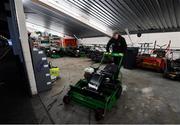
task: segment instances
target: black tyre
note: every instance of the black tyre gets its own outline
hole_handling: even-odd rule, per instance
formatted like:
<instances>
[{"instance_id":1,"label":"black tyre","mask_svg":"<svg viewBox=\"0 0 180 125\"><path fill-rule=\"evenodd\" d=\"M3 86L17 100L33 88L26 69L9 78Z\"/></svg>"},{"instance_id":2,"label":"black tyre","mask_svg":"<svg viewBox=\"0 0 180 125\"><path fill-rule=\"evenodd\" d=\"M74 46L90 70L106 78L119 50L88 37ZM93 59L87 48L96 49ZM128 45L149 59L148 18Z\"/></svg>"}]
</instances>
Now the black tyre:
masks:
<instances>
[{"instance_id":1,"label":"black tyre","mask_svg":"<svg viewBox=\"0 0 180 125\"><path fill-rule=\"evenodd\" d=\"M120 98L120 97L122 93L122 88L121 84L118 88L118 90L116 94L116 97L117 99Z\"/></svg>"},{"instance_id":2,"label":"black tyre","mask_svg":"<svg viewBox=\"0 0 180 125\"><path fill-rule=\"evenodd\" d=\"M99 121L104 118L104 109L96 109L95 112L95 117L96 121Z\"/></svg>"},{"instance_id":3,"label":"black tyre","mask_svg":"<svg viewBox=\"0 0 180 125\"><path fill-rule=\"evenodd\" d=\"M63 98L64 105L65 104L69 104L70 102L70 97L67 95L66 94Z\"/></svg>"}]
</instances>

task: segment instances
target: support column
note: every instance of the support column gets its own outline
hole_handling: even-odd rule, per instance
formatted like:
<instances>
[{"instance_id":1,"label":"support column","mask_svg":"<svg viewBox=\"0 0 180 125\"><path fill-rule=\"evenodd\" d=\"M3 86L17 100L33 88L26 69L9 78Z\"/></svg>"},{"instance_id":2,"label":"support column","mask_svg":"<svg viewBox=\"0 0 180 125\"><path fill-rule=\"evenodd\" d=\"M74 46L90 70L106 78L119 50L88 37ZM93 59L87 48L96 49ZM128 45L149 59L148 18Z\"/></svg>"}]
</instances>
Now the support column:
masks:
<instances>
[{"instance_id":1,"label":"support column","mask_svg":"<svg viewBox=\"0 0 180 125\"><path fill-rule=\"evenodd\" d=\"M22 0L14 0L16 16L18 28L19 34L19 38L20 40L23 53L24 61L27 73L30 86L31 94L33 95L37 94L37 90L36 83L35 79L34 72L33 68L31 55L28 41L28 37L25 21L25 15L24 13Z\"/></svg>"}]
</instances>

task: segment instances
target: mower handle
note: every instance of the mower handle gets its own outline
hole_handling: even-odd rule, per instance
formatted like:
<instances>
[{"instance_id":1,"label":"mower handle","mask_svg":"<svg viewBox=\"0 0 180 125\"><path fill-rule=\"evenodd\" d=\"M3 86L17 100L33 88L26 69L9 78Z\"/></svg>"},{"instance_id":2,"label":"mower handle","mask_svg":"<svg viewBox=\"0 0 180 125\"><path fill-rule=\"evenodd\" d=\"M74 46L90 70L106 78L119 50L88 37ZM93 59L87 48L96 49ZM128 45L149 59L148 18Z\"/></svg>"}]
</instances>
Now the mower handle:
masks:
<instances>
[{"instance_id":1,"label":"mower handle","mask_svg":"<svg viewBox=\"0 0 180 125\"><path fill-rule=\"evenodd\" d=\"M105 52L104 55L106 56L119 57L123 57L125 55L122 53L117 53L109 52Z\"/></svg>"},{"instance_id":2,"label":"mower handle","mask_svg":"<svg viewBox=\"0 0 180 125\"><path fill-rule=\"evenodd\" d=\"M102 64L105 57L106 56L117 57L121 57L120 61L118 65L118 69L120 70L122 61L124 54L122 53L120 53L108 52L104 52L103 57L101 60L100 64L97 69L99 69L99 68Z\"/></svg>"}]
</instances>

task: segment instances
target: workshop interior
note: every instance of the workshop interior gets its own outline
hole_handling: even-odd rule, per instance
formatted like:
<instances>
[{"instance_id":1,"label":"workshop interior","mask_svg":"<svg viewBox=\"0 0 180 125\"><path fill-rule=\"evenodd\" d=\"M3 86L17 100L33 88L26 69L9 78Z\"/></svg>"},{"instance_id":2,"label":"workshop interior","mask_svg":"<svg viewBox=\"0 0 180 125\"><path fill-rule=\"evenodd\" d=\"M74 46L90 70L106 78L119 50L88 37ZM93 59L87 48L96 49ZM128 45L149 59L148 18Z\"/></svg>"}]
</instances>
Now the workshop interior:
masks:
<instances>
[{"instance_id":1,"label":"workshop interior","mask_svg":"<svg viewBox=\"0 0 180 125\"><path fill-rule=\"evenodd\" d=\"M180 124L180 20L180 0L1 0L0 9L0 104L0 124Z\"/></svg>"}]
</instances>

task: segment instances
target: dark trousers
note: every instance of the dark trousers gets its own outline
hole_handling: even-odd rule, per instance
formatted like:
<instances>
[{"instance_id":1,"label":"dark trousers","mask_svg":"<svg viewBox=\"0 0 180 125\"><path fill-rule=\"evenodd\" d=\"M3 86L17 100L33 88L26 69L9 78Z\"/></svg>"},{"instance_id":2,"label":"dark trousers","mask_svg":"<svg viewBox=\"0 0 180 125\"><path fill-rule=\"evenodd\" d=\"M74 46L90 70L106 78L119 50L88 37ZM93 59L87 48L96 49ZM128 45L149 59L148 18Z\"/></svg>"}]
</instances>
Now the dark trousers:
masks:
<instances>
[{"instance_id":1,"label":"dark trousers","mask_svg":"<svg viewBox=\"0 0 180 125\"><path fill-rule=\"evenodd\" d=\"M116 65L119 65L120 61L122 57L115 57L114 56L113 61ZM120 68L123 64L123 59L120 65Z\"/></svg>"},{"instance_id":2,"label":"dark trousers","mask_svg":"<svg viewBox=\"0 0 180 125\"><path fill-rule=\"evenodd\" d=\"M120 61L122 57L114 57L113 60L116 65L119 66ZM115 74L114 79L118 79L119 71ZM120 67L121 69L121 67L123 64L123 59L120 65ZM120 70L120 69L119 69L119 70Z\"/></svg>"}]
</instances>

